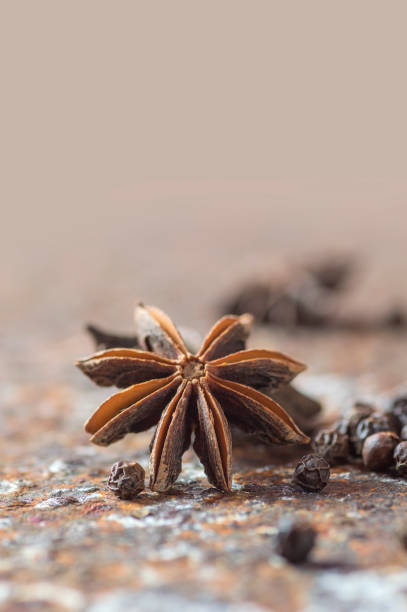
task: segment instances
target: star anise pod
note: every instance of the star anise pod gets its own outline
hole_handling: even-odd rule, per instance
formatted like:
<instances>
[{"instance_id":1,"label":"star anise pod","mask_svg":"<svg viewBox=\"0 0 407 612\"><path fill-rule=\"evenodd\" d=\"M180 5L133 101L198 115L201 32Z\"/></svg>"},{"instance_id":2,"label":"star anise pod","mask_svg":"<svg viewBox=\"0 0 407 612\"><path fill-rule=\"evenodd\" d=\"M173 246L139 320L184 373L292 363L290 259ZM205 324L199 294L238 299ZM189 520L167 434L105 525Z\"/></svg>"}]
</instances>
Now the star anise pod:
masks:
<instances>
[{"instance_id":1,"label":"star anise pod","mask_svg":"<svg viewBox=\"0 0 407 612\"><path fill-rule=\"evenodd\" d=\"M88 324L85 329L92 337L96 346L98 350L120 347L123 348L139 348L138 338L134 335L121 335L109 332L106 331L92 324Z\"/></svg>"},{"instance_id":2,"label":"star anise pod","mask_svg":"<svg viewBox=\"0 0 407 612\"><path fill-rule=\"evenodd\" d=\"M124 437L127 433L144 431L157 424L151 445L150 466L150 485L153 490L164 491L174 483L181 471L182 454L188 449L194 434L193 447L204 467L209 482L220 490L229 491L231 486L231 438L228 422L250 433L258 433L270 443L308 443L308 439L284 410L275 401L255 389L267 386L277 388L286 384L306 367L302 364L278 352L266 350L243 350L252 320L251 315L225 316L216 323L205 339L197 355L189 353L180 334L168 316L157 308L138 305L135 312L137 338L143 350L119 348L100 351L78 362L78 367L96 383L102 386L114 385L125 389L109 397L96 411L86 423L85 430L92 435L91 441L96 444L106 446Z\"/></svg>"}]
</instances>

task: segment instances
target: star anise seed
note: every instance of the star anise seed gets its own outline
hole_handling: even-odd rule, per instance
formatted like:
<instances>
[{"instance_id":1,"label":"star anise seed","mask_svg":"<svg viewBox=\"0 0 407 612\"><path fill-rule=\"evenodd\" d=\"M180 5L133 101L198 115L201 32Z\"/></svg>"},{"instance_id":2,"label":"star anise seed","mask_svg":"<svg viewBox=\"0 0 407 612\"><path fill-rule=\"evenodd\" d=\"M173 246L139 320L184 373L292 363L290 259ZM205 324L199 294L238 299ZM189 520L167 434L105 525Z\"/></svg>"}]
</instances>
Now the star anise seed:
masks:
<instances>
[{"instance_id":1,"label":"star anise seed","mask_svg":"<svg viewBox=\"0 0 407 612\"><path fill-rule=\"evenodd\" d=\"M229 422L250 433L260 433L269 443L308 443L308 439L281 406L256 389L266 386L276 389L288 383L299 373L305 369L304 365L278 352L266 350L243 350L252 322L251 315L225 316L214 325L196 356L189 353L180 334L168 316L158 309L140 304L135 312L137 338L142 350L119 348L100 351L78 362L78 367L98 385L125 388L104 401L84 426L93 443L105 446L123 438L127 433L143 431L157 425L151 445L150 466L150 485L153 490L163 491L172 486L181 471L182 454L190 447L192 433L194 437L193 447L204 467L209 482L220 490L227 491L231 489L231 461L232 449Z\"/></svg>"}]
</instances>

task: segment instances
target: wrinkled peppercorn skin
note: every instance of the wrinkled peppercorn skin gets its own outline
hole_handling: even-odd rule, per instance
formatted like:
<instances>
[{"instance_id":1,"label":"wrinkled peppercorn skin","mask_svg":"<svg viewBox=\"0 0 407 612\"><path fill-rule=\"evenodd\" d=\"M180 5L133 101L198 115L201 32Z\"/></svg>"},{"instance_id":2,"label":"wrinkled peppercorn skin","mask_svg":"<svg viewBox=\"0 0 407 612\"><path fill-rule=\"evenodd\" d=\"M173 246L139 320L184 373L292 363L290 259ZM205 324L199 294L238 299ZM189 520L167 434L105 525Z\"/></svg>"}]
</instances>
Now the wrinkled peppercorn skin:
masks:
<instances>
[{"instance_id":1,"label":"wrinkled peppercorn skin","mask_svg":"<svg viewBox=\"0 0 407 612\"><path fill-rule=\"evenodd\" d=\"M298 463L295 470L293 480L295 484L308 491L317 492L322 490L328 483L330 476L330 467L328 462L322 457L316 454L309 454L302 457Z\"/></svg>"},{"instance_id":2,"label":"wrinkled peppercorn skin","mask_svg":"<svg viewBox=\"0 0 407 612\"><path fill-rule=\"evenodd\" d=\"M402 478L407 478L407 441L403 441L398 444L394 450L393 459L394 457L395 468L398 475L404 477Z\"/></svg>"},{"instance_id":3,"label":"wrinkled peppercorn skin","mask_svg":"<svg viewBox=\"0 0 407 612\"><path fill-rule=\"evenodd\" d=\"M316 453L326 459L330 465L346 463L349 457L350 449L349 436L336 429L325 430L321 430L315 437L312 443L313 449Z\"/></svg>"},{"instance_id":4,"label":"wrinkled peppercorn skin","mask_svg":"<svg viewBox=\"0 0 407 612\"><path fill-rule=\"evenodd\" d=\"M115 495L121 499L128 500L133 498L144 490L144 486L145 472L141 465L137 463L126 463L122 461L119 461L112 466L110 475L108 481L108 487Z\"/></svg>"}]
</instances>

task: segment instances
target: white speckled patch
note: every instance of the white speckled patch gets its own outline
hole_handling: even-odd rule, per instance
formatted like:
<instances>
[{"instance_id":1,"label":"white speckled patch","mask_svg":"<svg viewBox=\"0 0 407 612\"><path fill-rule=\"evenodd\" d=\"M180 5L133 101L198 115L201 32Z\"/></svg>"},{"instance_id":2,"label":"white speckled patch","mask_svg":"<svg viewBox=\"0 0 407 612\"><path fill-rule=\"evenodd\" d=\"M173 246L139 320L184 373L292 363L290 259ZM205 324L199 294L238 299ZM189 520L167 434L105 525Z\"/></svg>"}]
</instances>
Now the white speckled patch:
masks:
<instances>
[{"instance_id":1,"label":"white speckled patch","mask_svg":"<svg viewBox=\"0 0 407 612\"><path fill-rule=\"evenodd\" d=\"M305 608L304 612L325 612L329 609L338 612L404 612L407 608L407 572L401 572L389 575L368 571L361 571L348 574L336 572L325 573L317 577L315 585L311 595L311 603Z\"/></svg>"},{"instance_id":2,"label":"white speckled patch","mask_svg":"<svg viewBox=\"0 0 407 612\"><path fill-rule=\"evenodd\" d=\"M73 611L84 610L85 601L83 596L79 591L61 585L53 584L46 582L38 582L24 585L14 585L10 583L0 583L0 602L8 606L10 610L19 607L19 604L23 604L35 602L40 602L44 604L49 604L53 607L58 605L58 609ZM50 606L46 605L47 609Z\"/></svg>"},{"instance_id":3,"label":"white speckled patch","mask_svg":"<svg viewBox=\"0 0 407 612\"><path fill-rule=\"evenodd\" d=\"M117 514L111 514L103 518L107 521L113 521L118 523L127 529L138 527L144 527L145 525L144 521L131 516L125 516Z\"/></svg>"},{"instance_id":4,"label":"white speckled patch","mask_svg":"<svg viewBox=\"0 0 407 612\"><path fill-rule=\"evenodd\" d=\"M0 494L9 494L18 491L21 485L22 484L18 481L11 481L4 480L0 481Z\"/></svg>"}]
</instances>

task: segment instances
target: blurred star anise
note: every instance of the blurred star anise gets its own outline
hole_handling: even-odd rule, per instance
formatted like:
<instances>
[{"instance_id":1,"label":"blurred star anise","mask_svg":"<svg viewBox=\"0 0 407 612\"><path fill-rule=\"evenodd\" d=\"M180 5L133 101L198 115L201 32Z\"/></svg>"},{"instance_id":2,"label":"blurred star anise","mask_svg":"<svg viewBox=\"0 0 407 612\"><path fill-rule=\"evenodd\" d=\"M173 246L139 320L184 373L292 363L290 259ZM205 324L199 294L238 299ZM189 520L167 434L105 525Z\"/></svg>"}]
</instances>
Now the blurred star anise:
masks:
<instances>
[{"instance_id":1,"label":"blurred star anise","mask_svg":"<svg viewBox=\"0 0 407 612\"><path fill-rule=\"evenodd\" d=\"M156 308L138 305L135 312L137 338L142 350L121 348L100 351L78 362L78 367L98 385L126 388L107 399L86 423L85 430L92 435L91 442L104 446L123 438L127 433L144 431L157 424L151 445L150 466L150 485L153 490L164 491L174 483L181 471L182 454L188 449L194 434L193 447L204 467L209 482L220 490L229 491L231 486L231 438L228 422L249 433L260 433L263 439L273 443L307 443L308 439L279 404L255 389L267 386L276 389L290 382L306 366L280 353L267 350L243 350L252 320L251 315L227 316L220 319L211 330L196 355L190 354L175 326L166 314Z\"/></svg>"}]
</instances>

